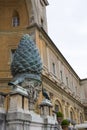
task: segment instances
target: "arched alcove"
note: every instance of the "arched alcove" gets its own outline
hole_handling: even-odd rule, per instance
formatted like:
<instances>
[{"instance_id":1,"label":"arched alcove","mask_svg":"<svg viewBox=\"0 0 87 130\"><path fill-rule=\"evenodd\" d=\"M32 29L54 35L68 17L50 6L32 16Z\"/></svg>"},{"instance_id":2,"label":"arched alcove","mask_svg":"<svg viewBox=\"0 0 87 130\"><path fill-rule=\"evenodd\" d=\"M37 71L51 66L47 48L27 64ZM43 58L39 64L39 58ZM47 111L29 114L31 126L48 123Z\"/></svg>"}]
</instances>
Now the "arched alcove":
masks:
<instances>
[{"instance_id":1,"label":"arched alcove","mask_svg":"<svg viewBox=\"0 0 87 130\"><path fill-rule=\"evenodd\" d=\"M75 113L72 107L70 109L70 118L71 120L75 120Z\"/></svg>"},{"instance_id":2,"label":"arched alcove","mask_svg":"<svg viewBox=\"0 0 87 130\"><path fill-rule=\"evenodd\" d=\"M54 109L57 113L59 111L63 112L61 103L60 102L57 98L54 102L54 106L53 104L54 108Z\"/></svg>"}]
</instances>

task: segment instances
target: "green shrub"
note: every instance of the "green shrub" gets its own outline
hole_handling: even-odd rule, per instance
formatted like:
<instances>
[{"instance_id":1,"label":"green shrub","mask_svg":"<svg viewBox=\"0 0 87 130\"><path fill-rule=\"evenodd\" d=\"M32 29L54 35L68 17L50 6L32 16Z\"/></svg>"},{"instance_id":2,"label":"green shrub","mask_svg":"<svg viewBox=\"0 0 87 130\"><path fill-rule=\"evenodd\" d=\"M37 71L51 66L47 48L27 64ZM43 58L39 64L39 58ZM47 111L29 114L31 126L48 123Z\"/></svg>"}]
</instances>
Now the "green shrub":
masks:
<instances>
[{"instance_id":1,"label":"green shrub","mask_svg":"<svg viewBox=\"0 0 87 130\"><path fill-rule=\"evenodd\" d=\"M57 112L57 117L63 117L63 114L61 112Z\"/></svg>"},{"instance_id":2,"label":"green shrub","mask_svg":"<svg viewBox=\"0 0 87 130\"><path fill-rule=\"evenodd\" d=\"M69 126L69 121L66 119L64 119L61 123L62 126L67 125L65 126Z\"/></svg>"}]
</instances>

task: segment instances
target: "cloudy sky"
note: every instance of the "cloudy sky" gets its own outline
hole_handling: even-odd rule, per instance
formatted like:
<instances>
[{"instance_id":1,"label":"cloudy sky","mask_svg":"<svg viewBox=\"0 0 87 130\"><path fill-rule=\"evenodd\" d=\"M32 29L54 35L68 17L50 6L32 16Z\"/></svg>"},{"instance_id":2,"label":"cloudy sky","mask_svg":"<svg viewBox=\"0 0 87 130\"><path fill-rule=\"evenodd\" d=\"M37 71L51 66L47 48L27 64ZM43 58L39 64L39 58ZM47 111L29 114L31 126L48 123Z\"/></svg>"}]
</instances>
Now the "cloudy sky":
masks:
<instances>
[{"instance_id":1,"label":"cloudy sky","mask_svg":"<svg viewBox=\"0 0 87 130\"><path fill-rule=\"evenodd\" d=\"M49 2L49 7L48 5L47 10L48 28L48 33L51 38L61 52L69 63L70 64L81 79L83 78L87 78L87 0L48 0Z\"/></svg>"}]
</instances>

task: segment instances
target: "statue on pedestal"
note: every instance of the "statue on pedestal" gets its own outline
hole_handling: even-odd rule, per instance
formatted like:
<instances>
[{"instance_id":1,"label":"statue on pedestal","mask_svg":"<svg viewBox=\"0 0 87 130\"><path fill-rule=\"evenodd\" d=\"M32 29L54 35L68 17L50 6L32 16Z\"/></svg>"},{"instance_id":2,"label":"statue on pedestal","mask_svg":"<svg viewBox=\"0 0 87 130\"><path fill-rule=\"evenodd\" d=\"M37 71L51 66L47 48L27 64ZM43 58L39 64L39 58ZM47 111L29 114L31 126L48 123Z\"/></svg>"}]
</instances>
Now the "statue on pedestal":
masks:
<instances>
[{"instance_id":1,"label":"statue on pedestal","mask_svg":"<svg viewBox=\"0 0 87 130\"><path fill-rule=\"evenodd\" d=\"M41 80L42 64L38 49L37 48L35 43L32 39L28 34L25 34L21 39L17 49L16 49L13 59L11 66L11 72L13 76L13 77L12 81L8 83L8 85L12 85L13 87L19 85L22 87L23 87L27 90L29 99L29 109L32 110L34 109L34 105L38 97L38 95L41 89L41 85L42 81Z\"/></svg>"}]
</instances>

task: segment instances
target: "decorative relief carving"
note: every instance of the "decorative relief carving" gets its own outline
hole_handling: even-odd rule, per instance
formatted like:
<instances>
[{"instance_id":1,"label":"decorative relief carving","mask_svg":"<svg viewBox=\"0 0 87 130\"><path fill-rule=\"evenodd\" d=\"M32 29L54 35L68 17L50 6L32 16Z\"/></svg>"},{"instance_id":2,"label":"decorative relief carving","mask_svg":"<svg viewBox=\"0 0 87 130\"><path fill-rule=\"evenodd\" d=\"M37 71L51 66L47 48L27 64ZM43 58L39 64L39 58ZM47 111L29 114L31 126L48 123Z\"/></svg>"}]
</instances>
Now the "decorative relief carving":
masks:
<instances>
[{"instance_id":1,"label":"decorative relief carving","mask_svg":"<svg viewBox=\"0 0 87 130\"><path fill-rule=\"evenodd\" d=\"M41 88L40 83L34 80L30 80L32 81L26 81L27 86L26 87L28 93L29 105L29 110L34 110L34 105L38 98L39 93L41 90Z\"/></svg>"}]
</instances>

